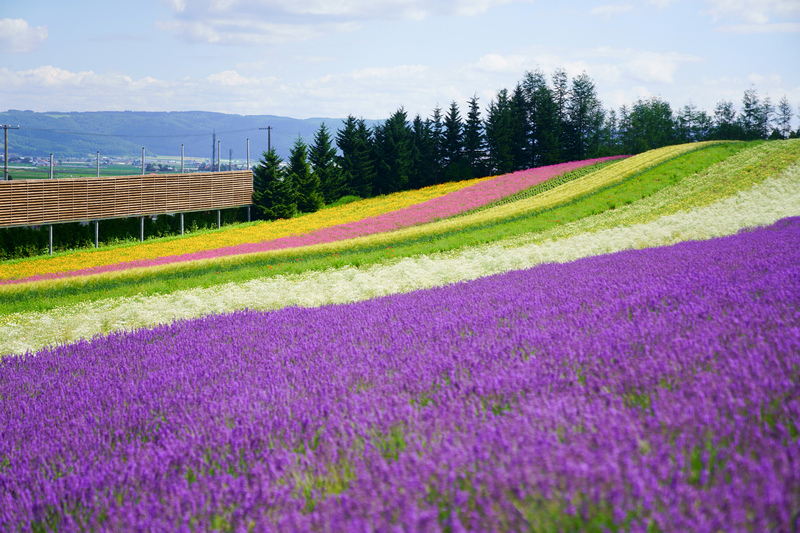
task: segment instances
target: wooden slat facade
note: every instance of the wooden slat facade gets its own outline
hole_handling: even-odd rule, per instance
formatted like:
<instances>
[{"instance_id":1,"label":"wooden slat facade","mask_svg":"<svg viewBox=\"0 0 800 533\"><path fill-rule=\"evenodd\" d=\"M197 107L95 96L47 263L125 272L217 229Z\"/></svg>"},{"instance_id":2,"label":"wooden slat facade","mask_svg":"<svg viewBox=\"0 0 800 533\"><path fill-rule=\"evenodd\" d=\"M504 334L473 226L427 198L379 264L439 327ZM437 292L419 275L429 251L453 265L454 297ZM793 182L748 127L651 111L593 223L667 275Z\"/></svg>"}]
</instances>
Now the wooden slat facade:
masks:
<instances>
[{"instance_id":1,"label":"wooden slat facade","mask_svg":"<svg viewBox=\"0 0 800 533\"><path fill-rule=\"evenodd\" d=\"M0 181L0 227L36 225L185 212L232 208L252 204L252 171L230 171L202 173L103 177Z\"/></svg>"}]
</instances>

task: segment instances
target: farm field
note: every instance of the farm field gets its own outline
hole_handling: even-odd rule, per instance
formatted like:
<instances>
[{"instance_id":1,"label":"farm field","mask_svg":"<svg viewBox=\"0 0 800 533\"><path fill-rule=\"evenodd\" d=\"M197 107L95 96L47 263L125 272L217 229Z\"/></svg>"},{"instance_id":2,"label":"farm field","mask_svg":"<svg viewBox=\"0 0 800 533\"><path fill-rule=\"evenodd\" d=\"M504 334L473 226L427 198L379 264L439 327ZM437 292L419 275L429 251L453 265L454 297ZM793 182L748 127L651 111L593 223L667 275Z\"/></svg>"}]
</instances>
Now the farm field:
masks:
<instances>
[{"instance_id":1,"label":"farm field","mask_svg":"<svg viewBox=\"0 0 800 533\"><path fill-rule=\"evenodd\" d=\"M536 169L512 186L513 176L501 176L369 207L354 205L336 223L300 221L302 232L257 239L242 235L235 254L218 252L231 233L196 241L201 257L136 264L112 248L97 271L58 275L74 267L57 256L0 265L0 399L0 525L7 530L175 529L185 523L197 530L651 530L790 530L800 511L800 394L800 140L763 143L705 143L664 148L617 161L591 161L549 171Z\"/></svg>"},{"instance_id":2,"label":"farm field","mask_svg":"<svg viewBox=\"0 0 800 533\"><path fill-rule=\"evenodd\" d=\"M94 273L233 255L237 255L272 249L293 248L314 243L333 242L363 235L385 232L459 214L465 210L478 207L565 173L613 159L605 158L563 164L517 172L493 178L485 178L433 186L417 191L411 191L344 205L296 218L265 223L256 223L215 232L118 247L101 251L95 250L71 252L58 257L38 258L9 263L0 268L0 276L30 281L64 273L71 275ZM458 192L466 187L470 190Z\"/></svg>"},{"instance_id":3,"label":"farm field","mask_svg":"<svg viewBox=\"0 0 800 533\"><path fill-rule=\"evenodd\" d=\"M96 167L93 161L84 164L66 165L59 165L54 167L54 178L77 177L93 177L97 175ZM9 166L9 172L13 180L30 179L49 179L50 167L46 166L20 165L18 166ZM101 165L101 175L106 176L110 176L135 175L141 173L141 168L133 165Z\"/></svg>"}]
</instances>

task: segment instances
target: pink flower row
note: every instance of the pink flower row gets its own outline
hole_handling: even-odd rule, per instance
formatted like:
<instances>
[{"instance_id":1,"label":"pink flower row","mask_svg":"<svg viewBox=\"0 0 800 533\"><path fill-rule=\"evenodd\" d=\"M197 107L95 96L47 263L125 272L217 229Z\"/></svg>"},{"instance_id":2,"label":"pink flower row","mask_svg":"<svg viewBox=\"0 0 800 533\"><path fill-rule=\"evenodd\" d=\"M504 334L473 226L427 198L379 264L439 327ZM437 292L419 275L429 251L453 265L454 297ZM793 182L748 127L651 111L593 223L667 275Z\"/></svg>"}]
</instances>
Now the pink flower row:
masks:
<instances>
[{"instance_id":1,"label":"pink flower row","mask_svg":"<svg viewBox=\"0 0 800 533\"><path fill-rule=\"evenodd\" d=\"M43 274L16 280L0 280L0 284L26 282L38 280L87 275L196 260L290 248L338 241L415 226L454 216L512 195L562 174L587 166L625 156L618 156L570 162L524 170L502 175L424 202L395 211L339 225L323 228L301 235L294 235L266 241L236 245L177 255L131 261L99 266L73 271Z\"/></svg>"}]
</instances>

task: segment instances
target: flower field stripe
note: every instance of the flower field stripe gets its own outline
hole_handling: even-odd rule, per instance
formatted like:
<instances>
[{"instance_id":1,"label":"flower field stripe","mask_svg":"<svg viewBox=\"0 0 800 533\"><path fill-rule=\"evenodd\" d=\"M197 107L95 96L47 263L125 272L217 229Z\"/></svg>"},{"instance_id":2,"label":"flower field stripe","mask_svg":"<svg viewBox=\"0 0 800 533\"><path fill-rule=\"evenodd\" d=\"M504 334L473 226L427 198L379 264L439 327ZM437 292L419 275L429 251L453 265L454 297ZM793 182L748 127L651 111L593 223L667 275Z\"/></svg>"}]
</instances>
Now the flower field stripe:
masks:
<instances>
[{"instance_id":1,"label":"flower field stripe","mask_svg":"<svg viewBox=\"0 0 800 533\"><path fill-rule=\"evenodd\" d=\"M680 211L633 225L618 225L638 219L641 210L637 203L615 210L616 222L605 213L588 218L572 227L500 241L447 253L406 258L363 268L347 267L288 276L276 276L150 296L112 298L40 312L17 313L0 317L0 353L22 353L56 343L70 342L120 330L130 330L208 314L229 312L241 309L272 309L290 306L316 306L357 301L397 293L432 287L552 262L569 262L580 258L628 249L668 245L687 240L698 240L734 234L742 229L771 224L783 218L800 215L800 165L794 165L780 174L733 196L690 211ZM673 197L676 204L691 196L697 181L684 186L682 182L662 192L665 198ZM649 206L650 198L640 201Z\"/></svg>"},{"instance_id":2,"label":"flower field stripe","mask_svg":"<svg viewBox=\"0 0 800 533\"><path fill-rule=\"evenodd\" d=\"M83 250L62 253L51 257L28 258L0 263L0 284L3 280L29 277L43 273L78 270L82 268L192 252L284 238L397 210L495 178L489 177L441 184L421 189L372 198L326 209L287 220L243 224L220 230L208 230L193 234L140 243L118 246L111 249Z\"/></svg>"},{"instance_id":3,"label":"flower field stripe","mask_svg":"<svg viewBox=\"0 0 800 533\"><path fill-rule=\"evenodd\" d=\"M0 280L0 284L13 283L77 276L207 259L320 244L370 235L427 223L456 215L516 193L522 190L577 169L618 158L607 157L559 164L520 171L477 182L432 199L400 209L341 224L314 229L306 233L286 236L259 242L249 242L228 246L153 258L111 263L68 271L53 271L23 278Z\"/></svg>"},{"instance_id":4,"label":"flower field stripe","mask_svg":"<svg viewBox=\"0 0 800 533\"><path fill-rule=\"evenodd\" d=\"M262 272L277 275L272 266L282 263L293 267L281 269L288 274L302 271L304 265L317 270L340 266L350 261L355 265L375 263L375 258L362 263L360 252L366 249L390 249L400 245L400 256L415 255L413 245L408 246L403 243L436 239L436 242L450 242L444 249L455 249L463 247L451 238L441 239L451 233L474 243L499 240L492 233L480 232L480 238L472 239L472 228L463 233L459 227L440 231L441 222L395 232L300 248L237 256L106 273L90 277L85 276L41 281L15 285L0 285L0 302L35 296L35 302L46 302L42 309L26 309L19 306L7 307L5 313L51 309L57 305L63 294L93 294L92 300L107 298L100 293L92 293L101 283L106 289L128 285L148 286L159 279L168 280L188 279L203 271L211 273L202 285L217 284L224 281L212 273L228 270L232 272L247 270L248 274L234 281L240 282L253 277L260 277ZM689 198L701 191L705 202L715 198L724 198L727 194L714 187L714 183L725 181L731 186L745 188L764 179L793 161L800 161L800 141L785 141L752 146L741 145L746 153L736 158L737 164L725 166L725 173L715 172L710 167L694 176L680 178L692 183L691 187L676 187L674 182L660 196L665 199L662 205L677 212L675 201L679 198ZM609 205L603 205L616 189L610 188L592 200L588 198L582 202L600 203L579 215L585 219L565 224L547 224L529 237L522 238L518 233L527 230L518 224L527 217L510 222L518 226L511 234L529 242L558 239L597 227L645 222L642 214L656 207L648 201L636 200L633 206L621 204L619 208L608 210ZM346 259L319 263L302 261L294 266L296 259L315 256L339 257L340 253ZM640 176L649 181L651 172L670 171L670 167L658 166ZM502 219L488 219L482 222L487 229L497 228ZM159 292L173 292L178 289L165 282L159 283ZM585 217L596 209L606 211L601 215ZM754 160L757 172L751 172ZM580 206L582 201L569 205ZM548 216L542 212L542 221ZM387 258L394 254L381 254Z\"/></svg>"},{"instance_id":5,"label":"flower field stripe","mask_svg":"<svg viewBox=\"0 0 800 533\"><path fill-rule=\"evenodd\" d=\"M702 143L694 143L662 148L634 156L528 199L500 206L474 214L427 224L423 223L408 228L392 231L384 226L383 233L398 238L406 238L410 235L420 234L415 229L422 227L424 231L444 231L461 228L473 224L480 224L493 219L521 215L528 212L544 209L585 195L623 180L665 161L694 150L717 143L713 140ZM235 247L235 254L228 254L232 250L223 249L209 250L177 256L169 256L56 272L26 276L20 279L2 279L0 284L16 283L117 271L140 267L162 266L178 262L196 261L223 258L229 255L241 255L266 251L363 238L350 232L340 232L338 226L324 230L324 237L318 239L316 235L303 235L272 240L267 242L246 244ZM376 225L372 224L357 225L366 232ZM542 172L551 167L540 167L531 171ZM533 180L531 185L538 183L543 180ZM600 178L592 178L596 174L600 174ZM470 210L474 205L461 210Z\"/></svg>"},{"instance_id":6,"label":"flower field stripe","mask_svg":"<svg viewBox=\"0 0 800 533\"><path fill-rule=\"evenodd\" d=\"M197 530L317 531L513 531L533 529L703 531L790 531L800 510L798 370L800 366L797 301L800 290L800 217L727 237L592 257L564 264L549 264L442 287L344 305L218 315L130 333L119 333L0 362L0 529L115 530L176 530L189 524Z\"/></svg>"},{"instance_id":7,"label":"flower field stripe","mask_svg":"<svg viewBox=\"0 0 800 533\"><path fill-rule=\"evenodd\" d=\"M750 196L758 191L765 191L769 194L785 191L786 186L792 187L800 164L800 141L793 140L787 143L763 143L743 151L698 173L686 177L679 182L628 205L624 205L577 221L559 225L543 232L517 237L516 242L541 242L566 238L586 232L654 221L663 216L707 206L737 195L739 199L730 205L734 217L750 211L739 203L762 202ZM791 211L796 200L792 192L786 191L785 207L790 210L781 216L794 216ZM753 189L750 193L743 193L767 179L786 177L780 184L770 180L770 185ZM769 222L760 222L752 225L764 224Z\"/></svg>"},{"instance_id":8,"label":"flower field stripe","mask_svg":"<svg viewBox=\"0 0 800 533\"><path fill-rule=\"evenodd\" d=\"M123 261L116 259L137 255L163 263L189 260L298 246L314 242L323 242L416 224L452 215L514 193L558 174L615 158L600 158L516 172L504 175L435 186L427 188L349 204L288 220L281 220L220 232L208 232L203 235L124 247L109 251L85 251L67 255L64 259L73 264L95 263L101 267L113 265L115 270L154 264L146 259ZM38 270L51 273L64 272L62 259L39 258L17 262L31 272ZM66 272L90 273L98 269L89 267ZM166 250L166 255L153 255ZM181 245L181 253L173 247ZM466 188L469 192L457 194ZM0 275L5 273L0 265ZM35 275L26 279L37 279ZM239 242L230 244L231 239ZM444 196L444 201L436 201Z\"/></svg>"}]
</instances>

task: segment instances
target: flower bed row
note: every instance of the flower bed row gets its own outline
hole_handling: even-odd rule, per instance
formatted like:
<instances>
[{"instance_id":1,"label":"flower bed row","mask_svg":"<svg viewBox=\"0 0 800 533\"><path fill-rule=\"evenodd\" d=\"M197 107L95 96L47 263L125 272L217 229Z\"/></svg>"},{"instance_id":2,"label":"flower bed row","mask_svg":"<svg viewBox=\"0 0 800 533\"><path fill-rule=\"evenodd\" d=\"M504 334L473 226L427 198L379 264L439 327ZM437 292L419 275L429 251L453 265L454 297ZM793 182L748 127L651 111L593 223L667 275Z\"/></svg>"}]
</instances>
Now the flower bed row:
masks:
<instances>
[{"instance_id":1,"label":"flower bed row","mask_svg":"<svg viewBox=\"0 0 800 533\"><path fill-rule=\"evenodd\" d=\"M800 205L795 198L794 188L800 167L800 140L791 140L785 142L763 143L748 148L698 173L686 177L677 183L629 205L623 205L591 217L555 227L539 235L531 235L522 240L539 242L563 238L620 226L654 222L661 217L683 211L688 213L739 195L739 200L727 204L732 219L741 213L752 212L754 206L766 201L764 212L773 212L773 206L781 205L792 212L781 211L778 217L800 215ZM748 193L743 193L764 181L777 176L788 178L777 183L772 180L768 186L758 188ZM706 220L698 223L699 234L711 229L708 224L716 226L716 222ZM762 221L754 221L753 225L768 223L775 219L768 218ZM719 236L723 233L708 233Z\"/></svg>"},{"instance_id":2,"label":"flower bed row","mask_svg":"<svg viewBox=\"0 0 800 533\"><path fill-rule=\"evenodd\" d=\"M561 164L520 171L477 182L470 185L420 203L380 214L340 224L311 229L304 233L297 227L295 234L281 237L194 251L133 260L122 260L71 270L52 270L63 266L55 263L40 266L42 272L19 279L0 280L0 284L93 274L235 255L246 254L332 242L414 226L449 217L475 208L576 169L617 158L602 158ZM123 248L128 253L135 252L134 248ZM115 256L109 253L104 259L108 260Z\"/></svg>"},{"instance_id":3,"label":"flower bed row","mask_svg":"<svg viewBox=\"0 0 800 533\"><path fill-rule=\"evenodd\" d=\"M84 250L62 254L52 257L41 257L0 263L0 284L6 279L18 279L46 273L78 270L86 267L180 254L281 238L305 233L327 227L351 222L408 207L466 187L470 187L492 178L482 178L431 186L426 188L368 199L330 208L288 220L283 219L269 222L259 222L248 225L191 235L116 247L112 249Z\"/></svg>"},{"instance_id":4,"label":"flower bed row","mask_svg":"<svg viewBox=\"0 0 800 533\"><path fill-rule=\"evenodd\" d=\"M771 224L782 218L800 215L800 165L795 165L758 185L750 187L731 197L687 211L679 210L699 191L706 201L709 197L705 190L719 180L719 175L714 170L691 177L635 203L538 234L523 235L490 244L465 248L457 252L406 258L365 268L346 267L288 276L281 275L148 296L113 298L61 307L45 312L29 312L0 317L0 354L22 353L55 343L69 342L113 331L147 327L211 313L231 312L240 309L271 309L295 305L312 306L358 301L373 297L437 286L549 262L562 262L626 249L668 245L685 240L705 239L732 234L745 228ZM727 165L727 179L735 183L739 174L735 165ZM657 208L662 216L652 220L647 213Z\"/></svg>"},{"instance_id":5,"label":"flower bed row","mask_svg":"<svg viewBox=\"0 0 800 533\"><path fill-rule=\"evenodd\" d=\"M509 273L460 284L340 306L242 312L110 336L0 362L0 529L117 530L238 529L279 530L391 530L653 529L665 531L790 530L800 508L797 382L800 378L797 296L800 292L800 218L729 237L615 254Z\"/></svg>"}]
</instances>

